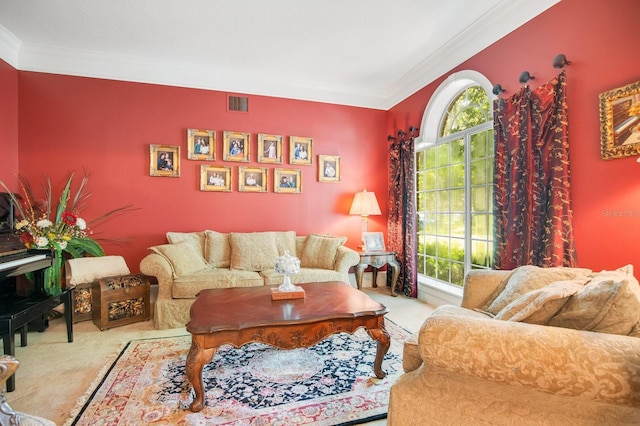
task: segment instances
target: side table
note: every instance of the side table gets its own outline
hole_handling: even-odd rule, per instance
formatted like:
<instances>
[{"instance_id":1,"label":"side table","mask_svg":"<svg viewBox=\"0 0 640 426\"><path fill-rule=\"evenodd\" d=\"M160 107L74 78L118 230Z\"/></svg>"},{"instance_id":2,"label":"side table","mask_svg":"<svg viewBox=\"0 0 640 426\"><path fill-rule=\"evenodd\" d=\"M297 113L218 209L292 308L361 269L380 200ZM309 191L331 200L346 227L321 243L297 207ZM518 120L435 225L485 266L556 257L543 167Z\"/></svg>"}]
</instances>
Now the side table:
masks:
<instances>
[{"instance_id":1,"label":"side table","mask_svg":"<svg viewBox=\"0 0 640 426\"><path fill-rule=\"evenodd\" d=\"M367 252L360 252L360 261L356 266L355 272L357 287L360 291L362 288L362 280L364 271L368 265L373 267L372 286L377 288L377 273L378 269L385 265L389 265L392 270L391 289L391 296L397 296L395 289L399 273L399 265L396 259L396 253L389 251L371 251Z\"/></svg>"}]
</instances>

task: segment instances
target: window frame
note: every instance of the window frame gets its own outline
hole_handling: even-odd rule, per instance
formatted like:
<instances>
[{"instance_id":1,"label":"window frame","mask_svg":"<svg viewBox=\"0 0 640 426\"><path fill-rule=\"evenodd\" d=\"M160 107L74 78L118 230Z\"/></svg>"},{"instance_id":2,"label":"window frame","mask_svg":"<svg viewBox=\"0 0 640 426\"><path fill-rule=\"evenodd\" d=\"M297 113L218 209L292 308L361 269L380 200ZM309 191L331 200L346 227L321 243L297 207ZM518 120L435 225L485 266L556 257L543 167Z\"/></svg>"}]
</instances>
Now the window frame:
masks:
<instances>
[{"instance_id":1,"label":"window frame","mask_svg":"<svg viewBox=\"0 0 640 426\"><path fill-rule=\"evenodd\" d=\"M422 118L420 135L414 140L414 147L417 152L435 144L439 141L449 141L460 137L460 134L439 139L439 135L450 103L465 90L472 86L481 86L486 93L490 103L490 121L464 130L468 134L493 129L493 102L497 97L492 92L492 86L489 80L479 72L471 70L465 70L453 74L440 84L429 101ZM427 293L429 301L440 301L444 303L459 303L462 295L462 288L419 273L418 274L419 293ZM466 190L470 185L470 173L465 173L465 222L470 223L471 217L471 191ZM470 253L472 239L465 236L465 253ZM470 256L465 256L464 268L466 274L471 265ZM465 158L469 158L471 146L465 139ZM417 190L413 195L417 198Z\"/></svg>"}]
</instances>

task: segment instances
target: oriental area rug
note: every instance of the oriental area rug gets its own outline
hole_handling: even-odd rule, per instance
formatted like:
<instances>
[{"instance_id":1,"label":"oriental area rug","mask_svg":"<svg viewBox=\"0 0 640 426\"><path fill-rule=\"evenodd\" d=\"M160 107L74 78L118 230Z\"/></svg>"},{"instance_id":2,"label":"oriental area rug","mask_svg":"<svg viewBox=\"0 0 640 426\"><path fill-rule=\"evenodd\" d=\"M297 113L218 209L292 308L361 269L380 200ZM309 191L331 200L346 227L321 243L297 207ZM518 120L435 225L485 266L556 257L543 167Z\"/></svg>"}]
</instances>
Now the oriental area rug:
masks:
<instances>
[{"instance_id":1,"label":"oriental area rug","mask_svg":"<svg viewBox=\"0 0 640 426\"><path fill-rule=\"evenodd\" d=\"M228 345L220 346L211 363L204 367L203 376L206 392L206 407L198 414L187 410L194 395L185 373L185 366L191 340L190 336L137 340L128 343L106 374L78 405L65 425L130 425L151 424L174 425L269 425L276 424L351 425L386 418L390 387L402 373L402 346L409 333L387 319L384 324L391 337L391 346L381 365L388 376L378 380L372 372L377 343L361 328L355 334L341 333L331 336L312 347L290 350L280 350L261 343L251 343L239 348Z\"/></svg>"}]
</instances>

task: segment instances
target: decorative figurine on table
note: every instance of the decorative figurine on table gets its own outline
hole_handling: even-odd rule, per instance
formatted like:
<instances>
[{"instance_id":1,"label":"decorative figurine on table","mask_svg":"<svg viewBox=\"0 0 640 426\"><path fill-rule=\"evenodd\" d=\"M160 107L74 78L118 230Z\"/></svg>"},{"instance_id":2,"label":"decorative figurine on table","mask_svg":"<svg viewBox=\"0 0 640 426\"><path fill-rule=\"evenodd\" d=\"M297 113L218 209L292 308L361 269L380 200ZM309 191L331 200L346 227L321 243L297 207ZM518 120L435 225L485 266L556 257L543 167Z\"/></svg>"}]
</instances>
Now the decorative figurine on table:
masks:
<instances>
[{"instance_id":1,"label":"decorative figurine on table","mask_svg":"<svg viewBox=\"0 0 640 426\"><path fill-rule=\"evenodd\" d=\"M293 285L290 278L290 274L296 274L300 272L300 259L290 255L286 250L284 255L276 258L275 261L274 268L276 272L284 274L284 278L283 283L276 289L272 289L272 300L285 299L291 299L304 298L304 290L302 287Z\"/></svg>"}]
</instances>

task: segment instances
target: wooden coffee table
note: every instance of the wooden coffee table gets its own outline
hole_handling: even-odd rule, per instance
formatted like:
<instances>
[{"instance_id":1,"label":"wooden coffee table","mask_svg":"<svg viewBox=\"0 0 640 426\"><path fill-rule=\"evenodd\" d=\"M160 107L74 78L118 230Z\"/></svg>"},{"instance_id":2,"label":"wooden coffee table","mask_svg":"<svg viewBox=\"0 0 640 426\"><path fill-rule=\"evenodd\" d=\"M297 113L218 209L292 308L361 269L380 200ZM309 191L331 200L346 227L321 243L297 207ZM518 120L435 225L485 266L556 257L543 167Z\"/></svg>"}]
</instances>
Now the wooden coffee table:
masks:
<instances>
[{"instance_id":1,"label":"wooden coffee table","mask_svg":"<svg viewBox=\"0 0 640 426\"><path fill-rule=\"evenodd\" d=\"M305 289L305 299L271 301L271 286L204 290L199 293L190 311L190 321L185 328L192 334L192 342L186 363L186 374L194 389L195 397L190 406L190 411L197 412L204 408L204 386L202 378L203 367L212 360L218 347L226 343L238 347L251 342L261 342L283 349L291 349L312 346L329 336L341 332L353 333L358 329L364 327L372 339L378 341L374 369L375 376L382 379L386 375L382 369L382 361L390 346L390 337L384 326L384 316L388 311L385 306L372 300L368 295L342 282L296 284Z\"/></svg>"}]
</instances>

